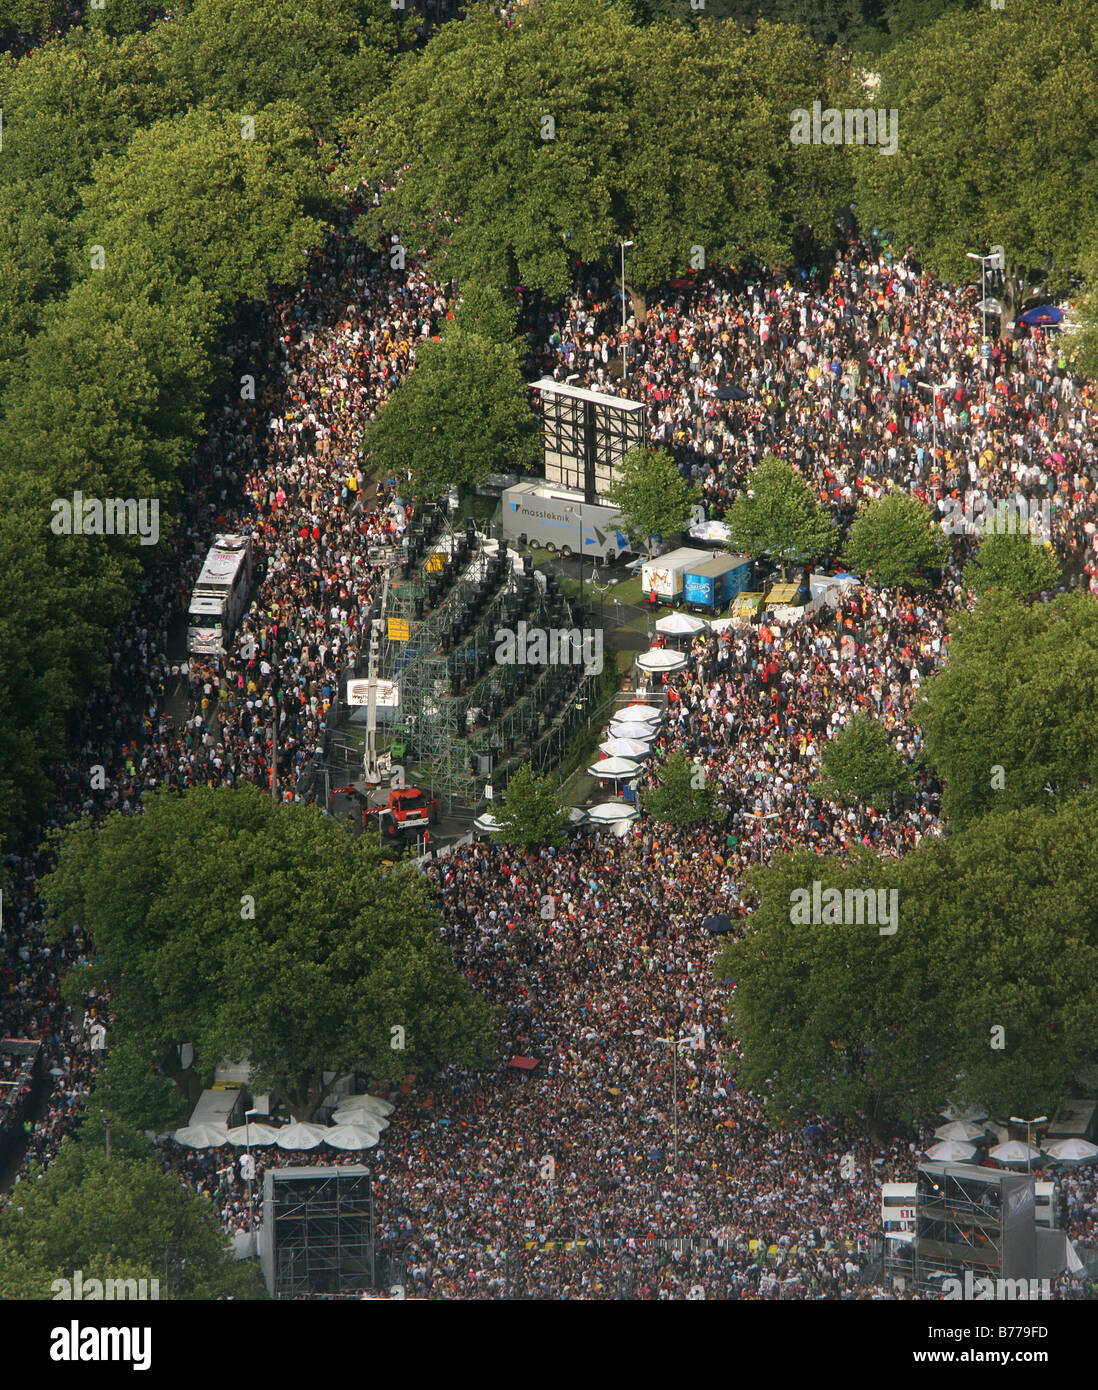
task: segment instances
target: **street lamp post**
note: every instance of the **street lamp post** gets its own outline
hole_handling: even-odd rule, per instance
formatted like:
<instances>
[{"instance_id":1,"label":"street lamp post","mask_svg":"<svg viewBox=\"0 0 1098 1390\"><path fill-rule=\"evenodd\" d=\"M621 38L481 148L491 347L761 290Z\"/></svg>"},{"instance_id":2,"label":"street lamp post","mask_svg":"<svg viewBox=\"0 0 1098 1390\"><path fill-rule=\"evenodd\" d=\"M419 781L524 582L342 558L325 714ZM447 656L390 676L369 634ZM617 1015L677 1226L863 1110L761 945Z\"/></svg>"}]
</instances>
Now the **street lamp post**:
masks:
<instances>
[{"instance_id":1,"label":"street lamp post","mask_svg":"<svg viewBox=\"0 0 1098 1390\"><path fill-rule=\"evenodd\" d=\"M919 382L918 387L933 393L932 434L932 445L934 465L936 468L937 456L936 420L939 394L941 387L939 383Z\"/></svg>"},{"instance_id":2,"label":"street lamp post","mask_svg":"<svg viewBox=\"0 0 1098 1390\"><path fill-rule=\"evenodd\" d=\"M967 258L978 260L981 265L981 302L982 324L982 336L985 341L987 337L986 326L986 300L985 275L986 263L996 260L995 254L981 255L975 253L966 253Z\"/></svg>"},{"instance_id":3,"label":"street lamp post","mask_svg":"<svg viewBox=\"0 0 1098 1390\"><path fill-rule=\"evenodd\" d=\"M678 1168L678 1127L677 1104L677 1059L678 1051L681 1046L696 1044L696 1038L692 1035L688 1035L679 1038L669 1037L655 1037L654 1042L671 1046L673 1062L673 1168L677 1176Z\"/></svg>"},{"instance_id":4,"label":"street lamp post","mask_svg":"<svg viewBox=\"0 0 1098 1390\"><path fill-rule=\"evenodd\" d=\"M254 1109L245 1111L246 1147L248 1162L248 1168L246 1181L247 1187L247 1199L249 1215L249 1235L254 1231L254 1208L252 1194L252 1174L254 1170L252 1160L250 1146L250 1119L254 1116L263 1115L261 1111Z\"/></svg>"},{"instance_id":5,"label":"street lamp post","mask_svg":"<svg viewBox=\"0 0 1098 1390\"><path fill-rule=\"evenodd\" d=\"M579 559L579 601L582 606L583 600L583 535L582 510L568 503L566 508L577 520L578 555Z\"/></svg>"},{"instance_id":6,"label":"street lamp post","mask_svg":"<svg viewBox=\"0 0 1098 1390\"><path fill-rule=\"evenodd\" d=\"M628 364L628 358L625 337L627 326L626 299L625 270L625 249L633 247L635 243L631 240L621 240L621 283L622 305L622 380L624 385L627 378Z\"/></svg>"},{"instance_id":7,"label":"street lamp post","mask_svg":"<svg viewBox=\"0 0 1098 1390\"><path fill-rule=\"evenodd\" d=\"M1031 1127L1048 1122L1048 1117L1044 1115L1028 1120L1012 1115L1010 1118L1011 1123L1022 1124L1026 1125L1027 1137L1027 1151L1026 1168L1027 1176L1030 1172L1030 1156L1029 1151L1031 1147L1030 1141Z\"/></svg>"}]
</instances>

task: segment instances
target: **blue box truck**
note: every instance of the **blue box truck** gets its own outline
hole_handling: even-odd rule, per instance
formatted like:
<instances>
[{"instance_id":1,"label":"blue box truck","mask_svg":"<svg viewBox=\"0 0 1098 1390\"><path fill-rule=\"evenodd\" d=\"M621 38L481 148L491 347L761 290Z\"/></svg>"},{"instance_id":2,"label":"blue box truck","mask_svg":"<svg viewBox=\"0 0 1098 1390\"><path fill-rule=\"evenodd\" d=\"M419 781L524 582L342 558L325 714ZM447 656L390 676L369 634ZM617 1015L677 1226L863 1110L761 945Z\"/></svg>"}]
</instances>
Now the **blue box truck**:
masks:
<instances>
[{"instance_id":1,"label":"blue box truck","mask_svg":"<svg viewBox=\"0 0 1098 1390\"><path fill-rule=\"evenodd\" d=\"M683 601L686 606L713 611L722 607L739 593L751 588L752 562L745 556L720 555L690 568L683 575Z\"/></svg>"}]
</instances>

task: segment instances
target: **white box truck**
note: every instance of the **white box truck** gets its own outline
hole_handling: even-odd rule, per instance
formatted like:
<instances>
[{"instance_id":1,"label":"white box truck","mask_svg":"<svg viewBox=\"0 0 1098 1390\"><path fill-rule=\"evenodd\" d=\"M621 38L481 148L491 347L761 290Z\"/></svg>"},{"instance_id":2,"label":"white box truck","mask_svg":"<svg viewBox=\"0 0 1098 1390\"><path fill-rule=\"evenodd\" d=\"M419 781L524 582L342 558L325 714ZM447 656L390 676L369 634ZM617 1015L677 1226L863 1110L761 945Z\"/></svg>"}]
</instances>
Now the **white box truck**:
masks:
<instances>
[{"instance_id":1,"label":"white box truck","mask_svg":"<svg viewBox=\"0 0 1098 1390\"><path fill-rule=\"evenodd\" d=\"M608 562L623 553L632 553L636 548L620 528L621 518L615 507L605 503L586 503L582 492L543 482L527 481L508 488L502 494L503 531L505 539L515 541L524 535L529 544L566 556L581 554Z\"/></svg>"},{"instance_id":2,"label":"white box truck","mask_svg":"<svg viewBox=\"0 0 1098 1390\"><path fill-rule=\"evenodd\" d=\"M641 568L642 598L647 601L654 590L657 598L666 604L681 600L684 574L688 569L713 559L713 551L694 548L678 548L646 562Z\"/></svg>"},{"instance_id":3,"label":"white box truck","mask_svg":"<svg viewBox=\"0 0 1098 1390\"><path fill-rule=\"evenodd\" d=\"M204 561L191 598L188 615L188 651L193 654L209 654L224 655L235 626L246 609L253 578L253 551L251 537L218 534Z\"/></svg>"}]
</instances>

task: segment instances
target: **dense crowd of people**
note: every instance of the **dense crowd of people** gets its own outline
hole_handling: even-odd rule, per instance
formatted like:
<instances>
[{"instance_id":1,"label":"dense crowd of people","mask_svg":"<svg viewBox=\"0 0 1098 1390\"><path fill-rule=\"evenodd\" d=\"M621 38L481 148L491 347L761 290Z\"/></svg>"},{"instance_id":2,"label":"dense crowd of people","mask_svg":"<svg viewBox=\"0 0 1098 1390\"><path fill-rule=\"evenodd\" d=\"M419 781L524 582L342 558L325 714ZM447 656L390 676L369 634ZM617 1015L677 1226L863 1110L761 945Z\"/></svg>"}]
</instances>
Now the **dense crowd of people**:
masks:
<instances>
[{"instance_id":1,"label":"dense crowd of people","mask_svg":"<svg viewBox=\"0 0 1098 1390\"><path fill-rule=\"evenodd\" d=\"M742 879L751 859L802 844L835 851L860 840L894 856L940 830L940 786L921 774L915 794L862 817L811 794L824 742L859 708L884 725L912 764L921 750L911 711L921 685L945 657L948 617L965 598L956 566L920 597L855 587L799 623L766 619L694 641L686 669L670 679L658 746L699 757L730 811L723 824L676 832L642 821L631 835L588 834L567 849L523 857L496 845L470 845L427 867L457 965L502 1012L499 1068L474 1076L454 1066L403 1096L379 1145L365 1156L375 1172L381 1247L413 1297L843 1298L891 1296L865 1273L880 1226L880 1183L911 1178L927 1133L875 1143L823 1118L814 1126L777 1127L727 1070L723 1022L733 987L713 978L713 942L698 926L710 912L749 917ZM276 292L263 320L243 320L231 348L235 367L258 383L255 401L231 399L214 412L188 479L188 508L111 652L111 681L90 694L68 761L55 769L55 825L116 810L134 814L148 790L271 781L270 723L279 717L277 786L292 799L318 745L380 574L370 550L401 535L414 508L393 479L372 479L359 454L364 428L452 310L454 287L436 285L412 258L405 271L349 233L368 195L360 192L295 289ZM651 441L667 443L719 517L764 452L781 454L808 476L840 519L891 484L938 503L973 487L1052 500L1053 539L1073 578L1095 574L1094 383L1073 378L1044 334L981 351L971 293L930 282L909 254L893 262L875 243L841 246L833 270L795 285L748 267L686 281L629 326L629 390L647 401ZM36 826L9 859L0 942L0 1033L42 1039L54 1084L24 1159L48 1162L75 1122L99 1061L88 1035L110 1001L91 996L79 1017L60 998L59 977L89 953L80 933L48 947L34 886L49 864ZM530 296L523 309L532 367L617 392L618 311L605 284L593 280L552 311ZM258 553L254 598L224 657L172 662L181 614L208 544L217 532L251 533ZM194 1153L163 1143L164 1164L217 1203L227 1230L248 1229L246 1190L230 1150ZM1073 1239L1098 1242L1098 1192L1092 1170L1061 1173L1061 1216ZM747 400L725 403L711 394L727 378L743 383ZM259 1183L266 1163L303 1160L271 1149L257 1154ZM937 382L937 456L932 452L934 395L915 386ZM93 765L108 773L103 791L92 785Z\"/></svg>"}]
</instances>

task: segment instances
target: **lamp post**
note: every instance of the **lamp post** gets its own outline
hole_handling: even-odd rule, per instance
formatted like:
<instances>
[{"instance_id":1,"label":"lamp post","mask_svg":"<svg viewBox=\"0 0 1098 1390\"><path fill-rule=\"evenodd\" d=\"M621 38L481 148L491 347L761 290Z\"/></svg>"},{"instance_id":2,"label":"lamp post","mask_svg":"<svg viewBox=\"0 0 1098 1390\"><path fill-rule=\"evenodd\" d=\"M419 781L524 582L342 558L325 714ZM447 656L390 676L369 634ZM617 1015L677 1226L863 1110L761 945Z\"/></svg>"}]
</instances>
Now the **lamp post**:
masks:
<instances>
[{"instance_id":1,"label":"lamp post","mask_svg":"<svg viewBox=\"0 0 1098 1390\"><path fill-rule=\"evenodd\" d=\"M625 250L633 247L635 243L631 240L622 240L620 244L621 248L621 283L622 305L622 375L623 387L627 379L628 363L627 350L625 340L625 335L627 327L625 271Z\"/></svg>"},{"instance_id":2,"label":"lamp post","mask_svg":"<svg viewBox=\"0 0 1098 1390\"><path fill-rule=\"evenodd\" d=\"M245 1111L246 1147L248 1166L246 1181L247 1185L247 1198L249 1214L249 1235L254 1231L254 1209L252 1197L252 1174L254 1170L250 1147L250 1119L254 1116L263 1115L261 1111L254 1109Z\"/></svg>"},{"instance_id":3,"label":"lamp post","mask_svg":"<svg viewBox=\"0 0 1098 1390\"><path fill-rule=\"evenodd\" d=\"M985 341L987 337L986 326L986 302L985 273L986 263L996 260L995 254L981 255L974 253L966 253L967 258L978 260L981 264L981 303L982 325L982 336Z\"/></svg>"},{"instance_id":4,"label":"lamp post","mask_svg":"<svg viewBox=\"0 0 1098 1390\"><path fill-rule=\"evenodd\" d=\"M939 383L917 382L918 388L933 392L932 435L932 445L934 464L936 468L937 456L936 420L939 394L941 387Z\"/></svg>"},{"instance_id":5,"label":"lamp post","mask_svg":"<svg viewBox=\"0 0 1098 1390\"><path fill-rule=\"evenodd\" d=\"M670 1045L672 1049L673 1067L673 1168L677 1176L678 1168L678 1128L677 1105L677 1058L679 1047L686 1045L696 1045L697 1040L694 1035L687 1035L679 1038L669 1037L656 1037L651 1040L659 1044Z\"/></svg>"},{"instance_id":6,"label":"lamp post","mask_svg":"<svg viewBox=\"0 0 1098 1390\"><path fill-rule=\"evenodd\" d=\"M1030 1156L1029 1151L1031 1147L1030 1141L1031 1127L1048 1122L1048 1117L1043 1115L1030 1120L1011 1115L1010 1118L1011 1123L1022 1124L1026 1125L1027 1137L1027 1149L1026 1168L1027 1176L1030 1172Z\"/></svg>"},{"instance_id":7,"label":"lamp post","mask_svg":"<svg viewBox=\"0 0 1098 1390\"><path fill-rule=\"evenodd\" d=\"M566 504L566 510L576 518L577 524L579 568L579 599L581 606L583 601L583 537L582 510L570 504Z\"/></svg>"}]
</instances>

